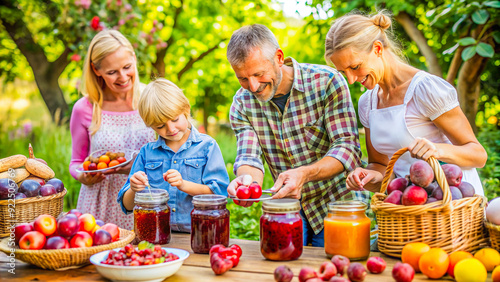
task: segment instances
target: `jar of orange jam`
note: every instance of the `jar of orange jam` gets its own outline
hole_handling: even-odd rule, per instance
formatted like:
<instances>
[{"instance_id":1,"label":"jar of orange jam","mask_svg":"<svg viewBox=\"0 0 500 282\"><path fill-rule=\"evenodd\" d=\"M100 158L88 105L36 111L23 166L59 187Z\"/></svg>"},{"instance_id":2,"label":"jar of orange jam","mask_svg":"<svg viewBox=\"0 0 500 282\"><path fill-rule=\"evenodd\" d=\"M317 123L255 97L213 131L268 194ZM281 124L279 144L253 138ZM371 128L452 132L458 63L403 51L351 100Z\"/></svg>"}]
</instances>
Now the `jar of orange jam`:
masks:
<instances>
[{"instance_id":1,"label":"jar of orange jam","mask_svg":"<svg viewBox=\"0 0 500 282\"><path fill-rule=\"evenodd\" d=\"M342 255L347 257L351 260L364 260L369 257L370 251L370 220L365 213L367 206L362 201L341 201L337 202L330 202L328 205L329 212L327 216L324 220L324 240L325 252L329 258L335 255Z\"/></svg>"}]
</instances>

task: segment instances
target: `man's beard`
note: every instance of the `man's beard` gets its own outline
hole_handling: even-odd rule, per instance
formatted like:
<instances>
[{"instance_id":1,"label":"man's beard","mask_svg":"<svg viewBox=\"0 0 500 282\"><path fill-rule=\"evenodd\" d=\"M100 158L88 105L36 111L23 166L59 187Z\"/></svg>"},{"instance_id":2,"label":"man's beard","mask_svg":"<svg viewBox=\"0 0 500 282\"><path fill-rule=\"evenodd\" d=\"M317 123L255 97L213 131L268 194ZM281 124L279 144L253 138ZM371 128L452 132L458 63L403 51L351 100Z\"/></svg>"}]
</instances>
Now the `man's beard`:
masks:
<instances>
[{"instance_id":1,"label":"man's beard","mask_svg":"<svg viewBox=\"0 0 500 282\"><path fill-rule=\"evenodd\" d=\"M278 73L277 71L277 78L274 85L272 87L270 95L269 93L269 98L265 99L261 99L264 98L255 94L258 93L262 91L269 85L271 86L271 83L266 83L257 89L257 91L252 93L258 100L265 103L270 101L276 94L278 88L282 80L282 73L280 68Z\"/></svg>"}]
</instances>

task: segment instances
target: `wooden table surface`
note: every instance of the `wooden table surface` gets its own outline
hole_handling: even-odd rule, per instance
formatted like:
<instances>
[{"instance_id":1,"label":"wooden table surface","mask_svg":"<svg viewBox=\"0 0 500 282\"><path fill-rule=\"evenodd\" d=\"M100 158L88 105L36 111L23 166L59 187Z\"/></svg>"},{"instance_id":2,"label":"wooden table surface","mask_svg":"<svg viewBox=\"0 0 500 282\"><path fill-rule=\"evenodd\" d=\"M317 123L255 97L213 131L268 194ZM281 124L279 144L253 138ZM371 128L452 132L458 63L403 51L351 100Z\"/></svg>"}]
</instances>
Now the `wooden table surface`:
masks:
<instances>
[{"instance_id":1,"label":"wooden table surface","mask_svg":"<svg viewBox=\"0 0 500 282\"><path fill-rule=\"evenodd\" d=\"M189 251L190 255L178 272L170 277L166 281L250 281L274 281L274 269L282 264L290 267L295 275L292 281L298 281L298 275L301 268L306 266L319 270L321 263L328 260L324 252L324 248L314 247L305 247L302 255L298 260L281 262L265 260L260 251L260 243L256 241L233 239L229 240L231 244L238 244L242 248L243 254L237 267L219 276L215 275L211 269L208 255L194 254L190 247L190 234L172 234L171 243L163 246L167 247L184 249ZM20 261L16 261L15 275L7 272L10 268L7 264L7 255L0 252L0 281L108 281L99 274L93 265L88 265L80 268L63 271L57 271L45 270ZM394 281L391 274L394 265L398 260L373 251L369 256L381 256L387 263L387 267L382 274L368 274L365 281ZM425 275L419 273L415 275L414 281L429 281ZM453 281L452 277L446 276L441 280L431 280L434 281ZM491 273L489 273L487 281L491 281ZM361 262L366 266L366 261Z\"/></svg>"}]
</instances>

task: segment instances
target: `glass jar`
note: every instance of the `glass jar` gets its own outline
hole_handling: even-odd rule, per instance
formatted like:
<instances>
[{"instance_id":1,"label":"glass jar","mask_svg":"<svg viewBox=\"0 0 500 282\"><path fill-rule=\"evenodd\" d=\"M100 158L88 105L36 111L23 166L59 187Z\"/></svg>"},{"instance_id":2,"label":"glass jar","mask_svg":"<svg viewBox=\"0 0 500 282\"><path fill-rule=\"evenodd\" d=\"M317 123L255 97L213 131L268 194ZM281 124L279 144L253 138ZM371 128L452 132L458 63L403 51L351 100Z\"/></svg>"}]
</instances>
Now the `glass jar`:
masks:
<instances>
[{"instance_id":1,"label":"glass jar","mask_svg":"<svg viewBox=\"0 0 500 282\"><path fill-rule=\"evenodd\" d=\"M134 230L139 241L145 240L154 244L166 244L170 242L171 235L170 234L170 210L168 204L169 196L167 191L162 189L146 189L136 193L134 198L135 206L133 211L134 213Z\"/></svg>"},{"instance_id":2,"label":"glass jar","mask_svg":"<svg viewBox=\"0 0 500 282\"><path fill-rule=\"evenodd\" d=\"M341 255L345 256L351 260L365 260L370 255L370 220L365 213L367 205L360 201L340 201L338 202L330 202L328 205L329 212L327 216L324 220L324 240L325 252L329 258L335 255Z\"/></svg>"},{"instance_id":3,"label":"glass jar","mask_svg":"<svg viewBox=\"0 0 500 282\"><path fill-rule=\"evenodd\" d=\"M276 199L262 202L263 213L260 219L260 239L261 253L266 259L280 261L293 260L297 259L301 256L303 249L303 222L299 213L301 208L299 200L291 199Z\"/></svg>"},{"instance_id":4,"label":"glass jar","mask_svg":"<svg viewBox=\"0 0 500 282\"><path fill-rule=\"evenodd\" d=\"M222 244L227 247L229 244L229 226L230 212L226 207L227 201L226 197L221 195L195 195L192 201L194 207L191 213L191 247L194 253L208 254L211 247L216 244Z\"/></svg>"}]
</instances>

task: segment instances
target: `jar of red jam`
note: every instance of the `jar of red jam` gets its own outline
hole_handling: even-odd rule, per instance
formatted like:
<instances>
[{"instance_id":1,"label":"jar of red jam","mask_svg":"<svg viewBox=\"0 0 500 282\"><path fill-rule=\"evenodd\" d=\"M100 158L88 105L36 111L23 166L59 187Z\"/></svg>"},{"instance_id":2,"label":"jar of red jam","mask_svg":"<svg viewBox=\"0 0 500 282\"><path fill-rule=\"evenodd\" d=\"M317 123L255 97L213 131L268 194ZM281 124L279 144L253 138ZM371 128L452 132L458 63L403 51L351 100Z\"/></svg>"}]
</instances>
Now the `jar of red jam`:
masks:
<instances>
[{"instance_id":1,"label":"jar of red jam","mask_svg":"<svg viewBox=\"0 0 500 282\"><path fill-rule=\"evenodd\" d=\"M162 189L146 189L136 193L134 198L135 206L133 211L134 213L134 231L140 242L144 240L154 244L166 244L170 242L170 210L168 204L169 196L167 191Z\"/></svg>"},{"instance_id":2,"label":"jar of red jam","mask_svg":"<svg viewBox=\"0 0 500 282\"><path fill-rule=\"evenodd\" d=\"M261 253L266 259L280 261L293 260L297 259L301 256L303 249L303 222L299 213L301 208L299 200L291 199L278 199L274 200L264 201L262 205L263 213L260 219L260 237Z\"/></svg>"},{"instance_id":3,"label":"jar of red jam","mask_svg":"<svg viewBox=\"0 0 500 282\"><path fill-rule=\"evenodd\" d=\"M194 207L191 213L191 247L194 253L199 253L208 254L211 247L216 244L222 244L227 247L229 243L229 226L230 212L226 207L227 201L226 197L221 195L195 195L192 201Z\"/></svg>"},{"instance_id":4,"label":"jar of red jam","mask_svg":"<svg viewBox=\"0 0 500 282\"><path fill-rule=\"evenodd\" d=\"M324 220L324 240L325 252L329 258L335 255L341 255L345 256L351 260L364 260L368 258L370 253L370 232L371 220L367 217L365 213L367 205L360 201L341 201L337 202L329 202L328 207L329 211L327 216Z\"/></svg>"}]
</instances>

